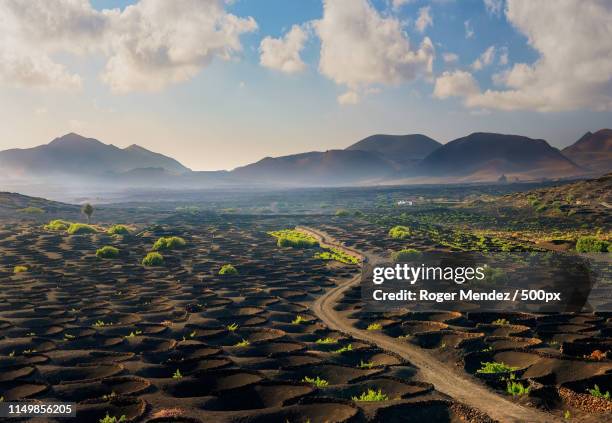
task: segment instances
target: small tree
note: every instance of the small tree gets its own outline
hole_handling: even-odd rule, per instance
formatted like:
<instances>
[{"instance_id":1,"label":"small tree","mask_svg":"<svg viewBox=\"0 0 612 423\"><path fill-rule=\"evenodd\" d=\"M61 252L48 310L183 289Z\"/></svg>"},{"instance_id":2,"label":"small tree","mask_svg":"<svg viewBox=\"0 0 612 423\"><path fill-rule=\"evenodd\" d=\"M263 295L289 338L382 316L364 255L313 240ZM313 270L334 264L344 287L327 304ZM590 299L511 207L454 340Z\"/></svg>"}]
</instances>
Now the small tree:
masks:
<instances>
[{"instance_id":1,"label":"small tree","mask_svg":"<svg viewBox=\"0 0 612 423\"><path fill-rule=\"evenodd\" d=\"M88 203L86 203L82 208L82 213L86 215L88 224L90 223L91 217L94 212L94 209L92 205Z\"/></svg>"}]
</instances>

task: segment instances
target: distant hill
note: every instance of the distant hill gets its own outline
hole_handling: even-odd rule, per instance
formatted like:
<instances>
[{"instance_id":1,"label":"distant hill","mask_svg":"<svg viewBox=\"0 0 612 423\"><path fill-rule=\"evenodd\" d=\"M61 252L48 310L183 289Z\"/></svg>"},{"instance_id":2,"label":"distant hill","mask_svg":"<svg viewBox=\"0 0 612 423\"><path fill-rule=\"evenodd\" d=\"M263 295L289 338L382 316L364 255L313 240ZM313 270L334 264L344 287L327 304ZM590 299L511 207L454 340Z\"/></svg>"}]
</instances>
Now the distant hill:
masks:
<instances>
[{"instance_id":1,"label":"distant hill","mask_svg":"<svg viewBox=\"0 0 612 423\"><path fill-rule=\"evenodd\" d=\"M76 175L96 177L108 174L128 172L135 169L150 168L160 168L173 174L182 174L190 170L172 158L148 150L142 147L135 145L122 149L113 145L108 145L92 138L86 138L75 133L71 133L55 139L48 144L26 149L13 149L0 152L0 165L5 173L23 177L32 176L45 177L67 175Z\"/></svg>"},{"instance_id":2,"label":"distant hill","mask_svg":"<svg viewBox=\"0 0 612 423\"><path fill-rule=\"evenodd\" d=\"M612 207L612 172L594 179L582 180L570 183L564 183L557 186L536 189L529 191L510 194L499 198L495 203L488 206L498 207L510 207L530 213L544 214L556 217L563 214L569 216L573 216L592 227L610 227L612 223L612 215L609 211Z\"/></svg>"},{"instance_id":3,"label":"distant hill","mask_svg":"<svg viewBox=\"0 0 612 423\"><path fill-rule=\"evenodd\" d=\"M604 173L612 171L612 129L602 129L594 133L588 132L572 145L562 150L562 153L576 163L590 170L600 173Z\"/></svg>"},{"instance_id":4,"label":"distant hill","mask_svg":"<svg viewBox=\"0 0 612 423\"><path fill-rule=\"evenodd\" d=\"M32 197L14 193L4 192L0 192L0 217L9 217L25 219L45 220L52 216L61 215L67 217L78 217L80 214L80 208L79 206L62 203L36 197Z\"/></svg>"},{"instance_id":5,"label":"distant hill","mask_svg":"<svg viewBox=\"0 0 612 423\"><path fill-rule=\"evenodd\" d=\"M544 178L565 178L585 173L585 171L548 144L545 140L528 138L522 136L491 133L475 133L452 141L439 148L424 159L419 166L419 173L427 175L477 181L488 181L495 180L503 175L513 178L529 179Z\"/></svg>"},{"instance_id":6,"label":"distant hill","mask_svg":"<svg viewBox=\"0 0 612 423\"><path fill-rule=\"evenodd\" d=\"M274 158L267 157L255 163L242 167L237 168L231 173L250 182L266 182L283 185L311 185L328 186L349 185L374 182L391 176L397 171L395 164L380 155L360 150L331 150L324 152L311 152Z\"/></svg>"},{"instance_id":7,"label":"distant hill","mask_svg":"<svg viewBox=\"0 0 612 423\"><path fill-rule=\"evenodd\" d=\"M412 165L421 160L437 149L442 146L442 144L424 135L419 134L403 135L394 135L377 134L368 137L346 148L346 150L360 150L379 154L385 158L401 165Z\"/></svg>"}]
</instances>

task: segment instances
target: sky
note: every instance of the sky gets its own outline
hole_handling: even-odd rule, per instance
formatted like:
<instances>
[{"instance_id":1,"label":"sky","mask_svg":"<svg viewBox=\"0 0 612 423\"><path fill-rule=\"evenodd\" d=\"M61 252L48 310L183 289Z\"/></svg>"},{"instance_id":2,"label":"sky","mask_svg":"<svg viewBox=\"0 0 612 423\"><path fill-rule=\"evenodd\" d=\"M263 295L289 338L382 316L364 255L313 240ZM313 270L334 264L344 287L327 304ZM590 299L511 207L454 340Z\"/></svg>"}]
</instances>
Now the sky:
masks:
<instances>
[{"instance_id":1,"label":"sky","mask_svg":"<svg viewBox=\"0 0 612 423\"><path fill-rule=\"evenodd\" d=\"M270 156L343 148L371 134L425 134L443 143L477 131L508 133L544 139L560 149L574 142L586 132L612 126L612 2L605 0L570 0L548 1L514 0L138 0L3 0L0 4L0 110L4 119L0 129L0 149L34 147L71 131L122 147L135 144L173 157L194 170L230 169Z\"/></svg>"}]
</instances>

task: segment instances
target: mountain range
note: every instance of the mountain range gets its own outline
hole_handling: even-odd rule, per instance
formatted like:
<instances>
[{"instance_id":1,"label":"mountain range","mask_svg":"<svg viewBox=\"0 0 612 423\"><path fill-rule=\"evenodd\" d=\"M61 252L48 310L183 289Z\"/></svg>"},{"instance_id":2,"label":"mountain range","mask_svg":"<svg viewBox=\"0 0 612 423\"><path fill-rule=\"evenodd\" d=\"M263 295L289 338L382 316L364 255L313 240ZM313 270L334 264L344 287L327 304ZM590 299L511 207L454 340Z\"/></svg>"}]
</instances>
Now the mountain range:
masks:
<instances>
[{"instance_id":1,"label":"mountain range","mask_svg":"<svg viewBox=\"0 0 612 423\"><path fill-rule=\"evenodd\" d=\"M86 138L73 132L53 140L48 144L26 149L11 149L0 152L0 166L5 172L9 171L15 175L42 177L80 175L81 177L111 175L146 168L159 168L176 175L191 171L176 160L166 156L148 150L135 144L122 149L113 145L108 145L92 138Z\"/></svg>"},{"instance_id":2,"label":"mountain range","mask_svg":"<svg viewBox=\"0 0 612 423\"><path fill-rule=\"evenodd\" d=\"M126 186L151 186L198 188L228 185L293 186L328 186L400 183L445 183L511 180L565 179L602 174L612 170L612 129L603 129L593 133L589 132L572 145L560 151L543 140L514 135L491 133L474 133L443 144L424 135L372 135L344 149L309 152L272 158L268 157L231 171L203 172L192 171L174 159L148 150L135 144L124 149L72 133L57 138L49 143L32 148L0 151L0 180L67 180Z\"/></svg>"}]
</instances>

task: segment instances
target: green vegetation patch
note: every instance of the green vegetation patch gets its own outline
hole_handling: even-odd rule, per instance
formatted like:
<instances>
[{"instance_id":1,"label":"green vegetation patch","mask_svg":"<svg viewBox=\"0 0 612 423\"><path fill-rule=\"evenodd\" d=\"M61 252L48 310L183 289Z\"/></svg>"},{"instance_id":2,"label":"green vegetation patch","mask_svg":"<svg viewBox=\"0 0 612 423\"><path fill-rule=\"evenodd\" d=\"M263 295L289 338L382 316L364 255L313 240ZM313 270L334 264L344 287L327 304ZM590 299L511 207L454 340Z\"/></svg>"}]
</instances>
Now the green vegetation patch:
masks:
<instances>
[{"instance_id":1,"label":"green vegetation patch","mask_svg":"<svg viewBox=\"0 0 612 423\"><path fill-rule=\"evenodd\" d=\"M392 254L392 260L395 262L406 262L414 260L418 260L421 256L421 254L418 250L409 248L410 249L403 249Z\"/></svg>"},{"instance_id":2,"label":"green vegetation patch","mask_svg":"<svg viewBox=\"0 0 612 423\"><path fill-rule=\"evenodd\" d=\"M164 264L164 258L160 253L156 252L150 252L143 258L142 263L145 266L160 266Z\"/></svg>"},{"instance_id":3,"label":"green vegetation patch","mask_svg":"<svg viewBox=\"0 0 612 423\"><path fill-rule=\"evenodd\" d=\"M598 238L594 236L583 236L578 239L576 245L576 251L580 253L603 252L608 252L612 251L611 244L609 241L603 240Z\"/></svg>"},{"instance_id":4,"label":"green vegetation patch","mask_svg":"<svg viewBox=\"0 0 612 423\"><path fill-rule=\"evenodd\" d=\"M122 423L127 422L127 418L126 415L120 415L122 416L118 418L114 416L111 417L108 413L107 413L105 417L99 420L99 423Z\"/></svg>"},{"instance_id":5,"label":"green vegetation patch","mask_svg":"<svg viewBox=\"0 0 612 423\"><path fill-rule=\"evenodd\" d=\"M50 221L50 222L44 226L44 229L54 231L63 231L68 229L72 224L71 222L66 221L58 219Z\"/></svg>"},{"instance_id":6,"label":"green vegetation patch","mask_svg":"<svg viewBox=\"0 0 612 423\"><path fill-rule=\"evenodd\" d=\"M593 396L593 397L600 398L607 400L611 400L611 395L609 391L607 391L604 393L602 392L597 384L595 384L593 388L587 390L589 394Z\"/></svg>"},{"instance_id":7,"label":"green vegetation patch","mask_svg":"<svg viewBox=\"0 0 612 423\"><path fill-rule=\"evenodd\" d=\"M508 381L507 384L507 388L506 390L508 394L513 396L514 397L519 396L528 395L530 391L530 387L526 387L520 382L512 381Z\"/></svg>"},{"instance_id":8,"label":"green vegetation patch","mask_svg":"<svg viewBox=\"0 0 612 423\"><path fill-rule=\"evenodd\" d=\"M96 255L98 258L105 259L113 259L118 257L120 252L121 251L117 248L112 246L104 246L96 251Z\"/></svg>"},{"instance_id":9,"label":"green vegetation patch","mask_svg":"<svg viewBox=\"0 0 612 423\"><path fill-rule=\"evenodd\" d=\"M327 337L325 338L320 338L315 341L317 345L318 344L325 344L323 345L330 344L335 344L338 342L337 339L331 338L332 337Z\"/></svg>"},{"instance_id":10,"label":"green vegetation patch","mask_svg":"<svg viewBox=\"0 0 612 423\"><path fill-rule=\"evenodd\" d=\"M178 249L182 248L186 245L186 241L182 238L177 236L172 236L170 237L161 237L154 243L153 247L153 251Z\"/></svg>"},{"instance_id":11,"label":"green vegetation patch","mask_svg":"<svg viewBox=\"0 0 612 423\"><path fill-rule=\"evenodd\" d=\"M305 382L313 385L317 387L318 388L323 388L328 386L329 384L327 380L323 379L322 379L318 376L314 378L306 376L302 379L302 382Z\"/></svg>"},{"instance_id":12,"label":"green vegetation patch","mask_svg":"<svg viewBox=\"0 0 612 423\"><path fill-rule=\"evenodd\" d=\"M87 224L77 223L73 223L68 227L67 232L72 235L79 234L88 234L95 233L98 231L92 226Z\"/></svg>"},{"instance_id":13,"label":"green vegetation patch","mask_svg":"<svg viewBox=\"0 0 612 423\"><path fill-rule=\"evenodd\" d=\"M13 273L17 274L20 273L26 272L29 270L27 266L23 265L16 265L13 270Z\"/></svg>"},{"instance_id":14,"label":"green vegetation patch","mask_svg":"<svg viewBox=\"0 0 612 423\"><path fill-rule=\"evenodd\" d=\"M27 214L42 214L45 212L43 208L28 206L30 207L23 208L18 210L18 212L24 213Z\"/></svg>"},{"instance_id":15,"label":"green vegetation patch","mask_svg":"<svg viewBox=\"0 0 612 423\"><path fill-rule=\"evenodd\" d=\"M349 264L359 264L360 260L356 257L346 253L339 249L331 248L326 251L320 253L316 253L314 257L323 260L334 260L342 263Z\"/></svg>"},{"instance_id":16,"label":"green vegetation patch","mask_svg":"<svg viewBox=\"0 0 612 423\"><path fill-rule=\"evenodd\" d=\"M486 374L506 373L514 371L518 369L518 367L509 366L502 362L482 362L481 365L482 365L481 369L477 369L477 373Z\"/></svg>"},{"instance_id":17,"label":"green vegetation patch","mask_svg":"<svg viewBox=\"0 0 612 423\"><path fill-rule=\"evenodd\" d=\"M389 230L389 236L394 239L398 239L402 240L408 238L411 234L411 232L409 228L405 226L401 226L397 225L399 226L395 226Z\"/></svg>"},{"instance_id":18,"label":"green vegetation patch","mask_svg":"<svg viewBox=\"0 0 612 423\"><path fill-rule=\"evenodd\" d=\"M278 231L269 232L267 233L277 239L277 246L282 247L303 248L301 249L310 248L314 248L318 246L319 242L313 237L309 235L294 229L287 229Z\"/></svg>"},{"instance_id":19,"label":"green vegetation patch","mask_svg":"<svg viewBox=\"0 0 612 423\"><path fill-rule=\"evenodd\" d=\"M234 276L239 274L238 270L232 265L230 264L224 264L219 271L219 275L224 276Z\"/></svg>"},{"instance_id":20,"label":"green vegetation patch","mask_svg":"<svg viewBox=\"0 0 612 423\"><path fill-rule=\"evenodd\" d=\"M376 390L370 389L369 388L367 392L363 392L359 397L355 396L352 397L352 400L358 402L374 402L385 401L389 400L388 395L383 393L381 389Z\"/></svg>"},{"instance_id":21,"label":"green vegetation patch","mask_svg":"<svg viewBox=\"0 0 612 423\"><path fill-rule=\"evenodd\" d=\"M124 225L118 224L119 225L114 225L107 230L108 235L129 235L130 233L128 227Z\"/></svg>"},{"instance_id":22,"label":"green vegetation patch","mask_svg":"<svg viewBox=\"0 0 612 423\"><path fill-rule=\"evenodd\" d=\"M353 348L352 344L349 344L336 350L332 351L332 353L337 354L341 354L345 352L348 352L353 350Z\"/></svg>"}]
</instances>

